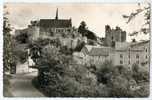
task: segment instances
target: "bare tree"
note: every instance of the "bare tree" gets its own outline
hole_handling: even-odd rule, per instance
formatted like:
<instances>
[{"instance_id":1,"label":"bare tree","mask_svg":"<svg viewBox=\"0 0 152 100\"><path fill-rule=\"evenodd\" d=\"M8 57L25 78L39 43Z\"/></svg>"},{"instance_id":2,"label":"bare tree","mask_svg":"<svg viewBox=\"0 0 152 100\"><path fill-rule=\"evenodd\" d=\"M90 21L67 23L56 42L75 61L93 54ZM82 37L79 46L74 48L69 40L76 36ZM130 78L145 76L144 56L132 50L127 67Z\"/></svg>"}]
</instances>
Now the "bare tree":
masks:
<instances>
[{"instance_id":1,"label":"bare tree","mask_svg":"<svg viewBox=\"0 0 152 100\"><path fill-rule=\"evenodd\" d=\"M150 33L150 4L145 5L142 9L141 6L141 5L142 4L138 3L138 9L135 9L135 11L130 13L130 15L125 15L125 14L121 16L128 21L125 22L128 24L132 21L138 16L142 13L144 13L144 17L145 23L143 24L141 29L137 31L134 31L134 32L130 34L130 36L134 36L139 34L140 33L146 34Z\"/></svg>"}]
</instances>

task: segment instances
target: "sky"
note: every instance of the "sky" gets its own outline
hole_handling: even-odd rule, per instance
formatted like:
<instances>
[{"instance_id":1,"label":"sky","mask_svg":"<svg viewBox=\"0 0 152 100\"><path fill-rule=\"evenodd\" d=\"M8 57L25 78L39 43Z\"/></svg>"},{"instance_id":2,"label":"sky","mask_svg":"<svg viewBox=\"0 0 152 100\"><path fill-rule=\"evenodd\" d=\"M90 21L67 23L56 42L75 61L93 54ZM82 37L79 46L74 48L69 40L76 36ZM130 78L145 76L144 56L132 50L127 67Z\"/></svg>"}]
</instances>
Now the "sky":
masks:
<instances>
[{"instance_id":1,"label":"sky","mask_svg":"<svg viewBox=\"0 0 152 100\"><path fill-rule=\"evenodd\" d=\"M113 28L115 28L117 26L121 27L121 28L127 32L127 35L132 32L140 29L144 23L144 19L143 14L141 14L134 19L131 23L127 24L126 25L126 20L121 16L124 14L128 15L129 14L132 12L134 12L137 8L146 6L144 5L139 6L137 3L123 4L117 3L119 4L113 4L93 3L45 3L7 3L7 10L9 13L9 15L8 15L11 26L12 26L16 29L19 29L26 28L29 23L30 25L30 21L33 20L38 20L42 18L45 19L51 19L55 18L56 10L58 7L58 13L59 19L72 19L72 25L78 28L81 22L81 21L85 21L89 30L90 30L97 34L96 35L100 37L104 37L105 35L105 25L109 25ZM140 40L148 39L149 37L149 35L145 36L146 35L139 35L135 37L137 38L135 39ZM127 36L127 41L131 41L132 37Z\"/></svg>"}]
</instances>

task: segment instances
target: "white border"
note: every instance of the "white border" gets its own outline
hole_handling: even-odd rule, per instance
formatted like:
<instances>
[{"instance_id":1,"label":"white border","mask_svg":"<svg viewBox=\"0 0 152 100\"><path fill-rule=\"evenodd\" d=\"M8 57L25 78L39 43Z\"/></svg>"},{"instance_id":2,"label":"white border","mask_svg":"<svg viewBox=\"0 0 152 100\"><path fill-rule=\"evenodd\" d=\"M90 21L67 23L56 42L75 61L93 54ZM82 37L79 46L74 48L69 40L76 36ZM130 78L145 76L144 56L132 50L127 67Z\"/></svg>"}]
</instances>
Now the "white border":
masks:
<instances>
[{"instance_id":1,"label":"white border","mask_svg":"<svg viewBox=\"0 0 152 100\"><path fill-rule=\"evenodd\" d=\"M106 99L106 100L117 100L118 98L48 98L48 97L45 97L46 98L34 97L34 98L15 98L14 96L13 98L3 97L3 32L2 31L3 31L2 28L3 28L3 20L2 19L3 19L3 3L4 3L4 1L3 2L0 2L0 21L1 21L1 24L0 24L0 68L1 70L0 70L0 100L7 100L7 99L12 99L12 100L33 100L33 99L36 99L37 100L45 99L45 100L54 100L55 99L55 100L61 100L61 99L64 99L64 100L69 99L71 100L71 99L76 99L77 100L79 99L79 100L86 100L87 99L87 100L93 100L93 99L96 99L96 100L105 100ZM5 0L5 4L7 2L11 3L12 2L12 3L15 3L16 2L16 3L71 3L74 2L74 3L137 3L137 2L142 2L143 3L143 2L149 2L152 4L150 1L152 0L59 0L57 1L57 0L46 0L44 1L44 0L29 0L28 2L27 0ZM120 100L131 100L134 99L134 100L139 100L140 99L140 100L152 100L152 94L151 94L151 91L150 91L150 96L148 98L119 98ZM152 72L150 71L150 81L152 80ZM151 60L151 57L150 57L150 70L151 70L151 64L152 64L152 60ZM150 90L152 90L152 82L150 82ZM150 47L152 47L152 41L150 41ZM152 52L150 52L150 56L152 55ZM150 35L150 39L152 39L151 35ZM150 48L150 51L151 51L151 48ZM152 11L151 11L152 14ZM151 23L152 26L152 23ZM152 30L151 30L152 33ZM152 18L152 17L151 17ZM152 29L152 28L151 28Z\"/></svg>"}]
</instances>

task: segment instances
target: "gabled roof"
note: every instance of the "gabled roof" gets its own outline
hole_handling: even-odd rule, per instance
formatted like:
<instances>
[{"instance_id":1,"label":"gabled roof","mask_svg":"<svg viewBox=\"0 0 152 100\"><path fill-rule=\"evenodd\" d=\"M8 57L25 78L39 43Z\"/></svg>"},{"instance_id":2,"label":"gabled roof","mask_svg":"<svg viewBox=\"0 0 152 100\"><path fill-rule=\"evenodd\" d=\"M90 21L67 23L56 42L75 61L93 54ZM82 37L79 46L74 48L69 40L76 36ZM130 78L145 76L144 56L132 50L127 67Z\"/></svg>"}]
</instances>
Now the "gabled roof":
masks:
<instances>
[{"instance_id":1,"label":"gabled roof","mask_svg":"<svg viewBox=\"0 0 152 100\"><path fill-rule=\"evenodd\" d=\"M98 48L92 48L92 49L89 53L90 56L108 56L110 52L112 52L113 49L109 47L102 47Z\"/></svg>"},{"instance_id":2,"label":"gabled roof","mask_svg":"<svg viewBox=\"0 0 152 100\"><path fill-rule=\"evenodd\" d=\"M40 19L40 27L44 27L49 28L47 27L54 28L59 28L72 27L71 19Z\"/></svg>"},{"instance_id":3,"label":"gabled roof","mask_svg":"<svg viewBox=\"0 0 152 100\"><path fill-rule=\"evenodd\" d=\"M132 43L131 46L132 47L137 45L141 45L146 43L150 43L150 40L144 40L146 41Z\"/></svg>"},{"instance_id":4,"label":"gabled roof","mask_svg":"<svg viewBox=\"0 0 152 100\"><path fill-rule=\"evenodd\" d=\"M113 49L111 47L97 46L87 45L83 48L86 48L88 50L84 53L87 53L87 55L94 56L108 56L111 51L112 53Z\"/></svg>"},{"instance_id":5,"label":"gabled roof","mask_svg":"<svg viewBox=\"0 0 152 100\"><path fill-rule=\"evenodd\" d=\"M98 46L86 45L85 46L87 49L89 53L91 49L96 47L100 48Z\"/></svg>"},{"instance_id":6,"label":"gabled roof","mask_svg":"<svg viewBox=\"0 0 152 100\"><path fill-rule=\"evenodd\" d=\"M144 44L149 43L149 40L145 41L132 43L128 43L128 46L123 46L119 48L114 49L117 51L127 52L126 51L139 52L143 51L142 47L141 49L137 48L132 48L135 46L139 46Z\"/></svg>"}]
</instances>

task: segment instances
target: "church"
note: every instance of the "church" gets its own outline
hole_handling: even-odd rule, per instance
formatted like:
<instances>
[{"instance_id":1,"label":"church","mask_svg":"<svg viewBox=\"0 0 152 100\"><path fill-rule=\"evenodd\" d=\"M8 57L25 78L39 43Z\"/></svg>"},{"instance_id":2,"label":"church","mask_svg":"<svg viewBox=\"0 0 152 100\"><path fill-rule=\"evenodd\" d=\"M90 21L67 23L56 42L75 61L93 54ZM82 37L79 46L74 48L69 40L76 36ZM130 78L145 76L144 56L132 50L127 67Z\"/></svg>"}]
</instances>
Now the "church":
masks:
<instances>
[{"instance_id":1,"label":"church","mask_svg":"<svg viewBox=\"0 0 152 100\"><path fill-rule=\"evenodd\" d=\"M40 35L42 35L53 36L58 34L61 35L64 33L70 33L72 30L72 23L71 18L69 19L59 19L58 16L58 10L57 8L56 13L55 19L40 19L39 23L40 31Z\"/></svg>"},{"instance_id":2,"label":"church","mask_svg":"<svg viewBox=\"0 0 152 100\"><path fill-rule=\"evenodd\" d=\"M47 37L57 37L64 36L68 34L70 34L74 31L71 30L73 30L72 26L72 22L71 18L67 19L59 19L58 14L58 8L56 11L56 15L54 19L43 19L31 21L27 28L23 29L17 29L15 30L15 34L19 34L24 33L28 34L32 37L30 37L31 39L29 40L36 40L40 37L44 38Z\"/></svg>"}]
</instances>

